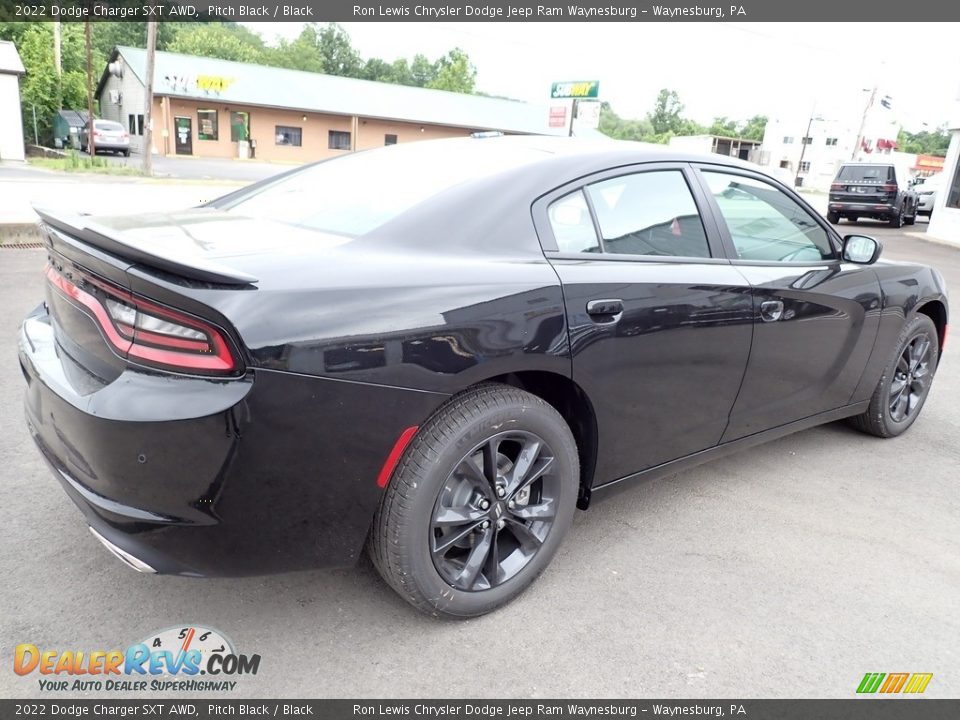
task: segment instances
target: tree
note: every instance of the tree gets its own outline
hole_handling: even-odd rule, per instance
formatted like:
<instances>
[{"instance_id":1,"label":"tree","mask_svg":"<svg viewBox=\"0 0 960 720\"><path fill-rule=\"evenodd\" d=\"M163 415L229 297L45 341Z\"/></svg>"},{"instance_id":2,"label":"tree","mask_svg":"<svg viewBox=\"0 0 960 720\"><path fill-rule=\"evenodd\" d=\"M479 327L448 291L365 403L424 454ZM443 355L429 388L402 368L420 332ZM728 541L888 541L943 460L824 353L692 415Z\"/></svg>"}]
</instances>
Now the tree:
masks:
<instances>
[{"instance_id":1,"label":"tree","mask_svg":"<svg viewBox=\"0 0 960 720\"><path fill-rule=\"evenodd\" d=\"M324 72L324 62L318 46L319 43L316 26L312 24L307 24L296 39L291 42L281 40L278 48L267 48L263 55L263 60L266 64L311 72Z\"/></svg>"},{"instance_id":2,"label":"tree","mask_svg":"<svg viewBox=\"0 0 960 720\"><path fill-rule=\"evenodd\" d=\"M318 49L322 60L322 65L326 73L340 76L357 78L361 77L363 64L359 54L352 46L350 37L342 27L335 23L329 23L316 32Z\"/></svg>"},{"instance_id":3,"label":"tree","mask_svg":"<svg viewBox=\"0 0 960 720\"><path fill-rule=\"evenodd\" d=\"M416 54L414 57L410 66L412 84L416 86L423 87L427 86L436 77L436 68L434 64L429 61L427 57L421 54Z\"/></svg>"},{"instance_id":4,"label":"tree","mask_svg":"<svg viewBox=\"0 0 960 720\"><path fill-rule=\"evenodd\" d=\"M768 120L767 116L761 115L756 115L738 125L738 135L743 138L754 140L762 140Z\"/></svg>"},{"instance_id":5,"label":"tree","mask_svg":"<svg viewBox=\"0 0 960 720\"><path fill-rule=\"evenodd\" d=\"M674 91L665 88L660 90L654 109L647 115L656 134L676 133L681 127L681 116L684 106L680 101L678 94Z\"/></svg>"},{"instance_id":6,"label":"tree","mask_svg":"<svg viewBox=\"0 0 960 720\"><path fill-rule=\"evenodd\" d=\"M436 89L468 94L474 92L477 71L469 59L468 55L460 48L455 48L436 61L434 78L427 83L426 87Z\"/></svg>"},{"instance_id":7,"label":"tree","mask_svg":"<svg viewBox=\"0 0 960 720\"><path fill-rule=\"evenodd\" d=\"M707 129L708 134L721 136L732 137L737 135L738 131L738 126L736 121L732 120L725 116L714 117L713 123Z\"/></svg>"},{"instance_id":8,"label":"tree","mask_svg":"<svg viewBox=\"0 0 960 720\"><path fill-rule=\"evenodd\" d=\"M262 38L256 33L236 24L214 23L203 24L195 23L177 33L176 37L170 44L167 49L173 52L244 62L257 63L263 61L264 45Z\"/></svg>"},{"instance_id":9,"label":"tree","mask_svg":"<svg viewBox=\"0 0 960 720\"><path fill-rule=\"evenodd\" d=\"M652 142L654 138L653 126L648 119L636 120L630 120L622 118L614 111L608 102L604 101L601 105L599 131L608 136L615 139Z\"/></svg>"}]
</instances>

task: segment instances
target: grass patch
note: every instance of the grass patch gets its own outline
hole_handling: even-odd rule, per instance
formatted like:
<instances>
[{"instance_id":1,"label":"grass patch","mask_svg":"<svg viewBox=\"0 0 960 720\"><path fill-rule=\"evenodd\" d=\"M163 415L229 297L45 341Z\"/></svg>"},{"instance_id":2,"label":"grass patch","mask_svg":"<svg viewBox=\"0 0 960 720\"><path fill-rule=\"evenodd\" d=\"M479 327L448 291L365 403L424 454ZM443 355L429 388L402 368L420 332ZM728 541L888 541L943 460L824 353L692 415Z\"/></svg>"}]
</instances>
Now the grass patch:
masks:
<instances>
[{"instance_id":1,"label":"grass patch","mask_svg":"<svg viewBox=\"0 0 960 720\"><path fill-rule=\"evenodd\" d=\"M113 163L102 157L90 157L71 150L64 158L32 158L28 160L30 165L43 168L68 172L75 172L96 173L114 175L143 175L142 168L138 166Z\"/></svg>"}]
</instances>

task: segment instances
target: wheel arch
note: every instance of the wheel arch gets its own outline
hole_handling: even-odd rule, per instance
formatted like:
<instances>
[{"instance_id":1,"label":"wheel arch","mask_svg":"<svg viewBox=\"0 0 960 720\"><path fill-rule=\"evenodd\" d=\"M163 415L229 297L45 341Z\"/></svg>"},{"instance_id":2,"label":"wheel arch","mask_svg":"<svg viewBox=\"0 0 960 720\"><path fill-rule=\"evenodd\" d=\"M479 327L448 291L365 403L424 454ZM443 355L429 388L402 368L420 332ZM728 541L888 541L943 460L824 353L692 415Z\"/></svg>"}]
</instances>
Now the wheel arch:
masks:
<instances>
[{"instance_id":1,"label":"wheel arch","mask_svg":"<svg viewBox=\"0 0 960 720\"><path fill-rule=\"evenodd\" d=\"M947 329L947 310L945 304L938 299L933 299L925 302L915 308L915 313L925 315L932 320L937 330L939 347L942 351L946 337Z\"/></svg>"},{"instance_id":2,"label":"wheel arch","mask_svg":"<svg viewBox=\"0 0 960 720\"><path fill-rule=\"evenodd\" d=\"M580 485L577 507L585 510L589 505L591 489L593 481L598 443L597 417L591 401L583 389L570 378L554 372L537 370L506 373L488 378L484 382L500 383L524 390L541 398L559 412L569 426L577 445L580 464Z\"/></svg>"}]
</instances>

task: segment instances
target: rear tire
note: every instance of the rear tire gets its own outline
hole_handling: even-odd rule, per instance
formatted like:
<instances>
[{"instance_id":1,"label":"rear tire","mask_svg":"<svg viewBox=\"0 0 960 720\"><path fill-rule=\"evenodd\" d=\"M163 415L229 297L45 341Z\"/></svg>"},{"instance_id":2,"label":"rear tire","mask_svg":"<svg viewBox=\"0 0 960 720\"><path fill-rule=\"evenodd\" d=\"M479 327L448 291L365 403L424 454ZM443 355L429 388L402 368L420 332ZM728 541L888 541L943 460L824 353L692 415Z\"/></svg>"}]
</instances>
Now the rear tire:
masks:
<instances>
[{"instance_id":1,"label":"rear tire","mask_svg":"<svg viewBox=\"0 0 960 720\"><path fill-rule=\"evenodd\" d=\"M466 618L483 615L509 602L527 588L549 563L571 524L579 490L579 464L576 443L564 419L541 398L507 385L483 384L454 397L420 428L393 474L375 516L368 544L369 556L387 583L410 604L435 617Z\"/></svg>"},{"instance_id":2,"label":"rear tire","mask_svg":"<svg viewBox=\"0 0 960 720\"><path fill-rule=\"evenodd\" d=\"M839 214L835 212L828 212L826 217L828 221L832 224L839 224L840 220Z\"/></svg>"},{"instance_id":3,"label":"rear tire","mask_svg":"<svg viewBox=\"0 0 960 720\"><path fill-rule=\"evenodd\" d=\"M866 412L850 419L852 425L863 432L884 438L894 437L906 431L917 418L929 393L935 375L939 353L939 343L937 330L932 320L925 315L919 314L908 321L899 335L896 347L875 389Z\"/></svg>"},{"instance_id":4,"label":"rear tire","mask_svg":"<svg viewBox=\"0 0 960 720\"><path fill-rule=\"evenodd\" d=\"M888 223L889 227L894 228L899 228L903 225L904 217L904 208L902 204L894 215L889 218Z\"/></svg>"}]
</instances>

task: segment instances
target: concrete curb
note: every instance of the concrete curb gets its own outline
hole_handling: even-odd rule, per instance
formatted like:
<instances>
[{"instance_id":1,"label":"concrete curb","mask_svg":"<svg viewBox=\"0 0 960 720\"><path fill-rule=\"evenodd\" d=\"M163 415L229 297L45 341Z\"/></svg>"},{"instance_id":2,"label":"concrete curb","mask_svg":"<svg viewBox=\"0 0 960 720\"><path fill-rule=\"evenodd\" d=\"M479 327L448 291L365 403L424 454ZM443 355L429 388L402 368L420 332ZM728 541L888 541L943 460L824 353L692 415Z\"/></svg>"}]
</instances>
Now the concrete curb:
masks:
<instances>
[{"instance_id":1,"label":"concrete curb","mask_svg":"<svg viewBox=\"0 0 960 720\"><path fill-rule=\"evenodd\" d=\"M26 244L32 244L41 242L41 236L38 225L35 221L31 223L0 223L0 245L7 246Z\"/></svg>"},{"instance_id":2,"label":"concrete curb","mask_svg":"<svg viewBox=\"0 0 960 720\"><path fill-rule=\"evenodd\" d=\"M914 232L910 231L911 232L904 232L905 235L918 239L927 241L938 245L960 250L960 244L925 233Z\"/></svg>"}]
</instances>

